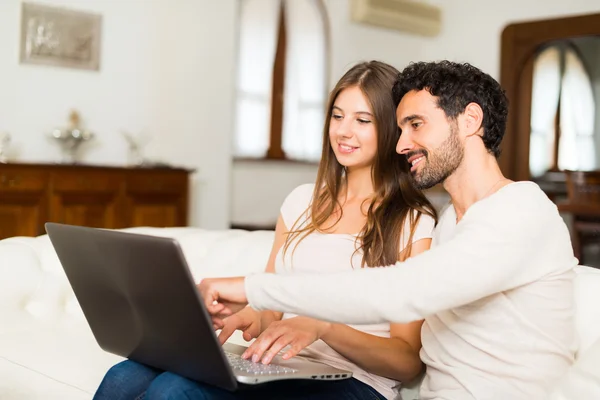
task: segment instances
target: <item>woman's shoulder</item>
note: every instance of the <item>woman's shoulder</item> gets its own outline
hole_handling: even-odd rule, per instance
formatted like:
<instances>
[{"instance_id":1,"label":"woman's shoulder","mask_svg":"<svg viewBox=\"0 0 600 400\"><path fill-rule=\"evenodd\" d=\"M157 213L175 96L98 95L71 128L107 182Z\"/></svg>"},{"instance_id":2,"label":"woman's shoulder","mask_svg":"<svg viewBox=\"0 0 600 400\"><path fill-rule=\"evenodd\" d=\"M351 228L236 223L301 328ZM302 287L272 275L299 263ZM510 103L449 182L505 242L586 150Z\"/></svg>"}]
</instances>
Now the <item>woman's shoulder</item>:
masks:
<instances>
[{"instance_id":1,"label":"woman's shoulder","mask_svg":"<svg viewBox=\"0 0 600 400\"><path fill-rule=\"evenodd\" d=\"M413 221L419 218L414 229L412 240L413 243L419 240L424 239L432 238L434 229L436 224L436 220L431 216L427 214L421 212L417 210L412 210L413 217Z\"/></svg>"},{"instance_id":2,"label":"woman's shoulder","mask_svg":"<svg viewBox=\"0 0 600 400\"><path fill-rule=\"evenodd\" d=\"M315 185L313 182L309 184L303 184L298 186L288 194L283 203L280 211L285 224L289 230L296 221L308 208L311 202Z\"/></svg>"},{"instance_id":3,"label":"woman's shoulder","mask_svg":"<svg viewBox=\"0 0 600 400\"><path fill-rule=\"evenodd\" d=\"M432 229L434 228L436 224L436 220L431 215L420 212L416 210L412 210L415 216L420 216L418 223L418 225Z\"/></svg>"},{"instance_id":4,"label":"woman's shoulder","mask_svg":"<svg viewBox=\"0 0 600 400\"><path fill-rule=\"evenodd\" d=\"M311 199L314 190L315 184L313 183L308 183L306 184L302 184L293 189L289 194L288 193L287 199Z\"/></svg>"}]
</instances>

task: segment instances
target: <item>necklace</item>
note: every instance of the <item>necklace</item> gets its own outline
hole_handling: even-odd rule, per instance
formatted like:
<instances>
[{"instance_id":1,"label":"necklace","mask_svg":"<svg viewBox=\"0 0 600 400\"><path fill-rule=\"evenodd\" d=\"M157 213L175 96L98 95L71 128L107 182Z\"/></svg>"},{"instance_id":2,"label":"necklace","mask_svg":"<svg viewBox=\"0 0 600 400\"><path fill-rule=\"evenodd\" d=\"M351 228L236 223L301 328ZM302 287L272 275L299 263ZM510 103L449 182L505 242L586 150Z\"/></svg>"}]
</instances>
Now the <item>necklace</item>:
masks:
<instances>
[{"instance_id":1,"label":"necklace","mask_svg":"<svg viewBox=\"0 0 600 400\"><path fill-rule=\"evenodd\" d=\"M488 197L491 193L492 195L492 190L500 183L508 178L502 177L500 179L493 184L490 188L482 197L482 199Z\"/></svg>"},{"instance_id":2,"label":"necklace","mask_svg":"<svg viewBox=\"0 0 600 400\"><path fill-rule=\"evenodd\" d=\"M502 177L492 185L484 195L478 200L477 201L481 200L487 197L492 194L492 190L501 182L509 179ZM457 225L458 223L462 217L462 215L461 213L459 217L459 213L456 211L456 207L455 206L456 217L456 221Z\"/></svg>"}]
</instances>

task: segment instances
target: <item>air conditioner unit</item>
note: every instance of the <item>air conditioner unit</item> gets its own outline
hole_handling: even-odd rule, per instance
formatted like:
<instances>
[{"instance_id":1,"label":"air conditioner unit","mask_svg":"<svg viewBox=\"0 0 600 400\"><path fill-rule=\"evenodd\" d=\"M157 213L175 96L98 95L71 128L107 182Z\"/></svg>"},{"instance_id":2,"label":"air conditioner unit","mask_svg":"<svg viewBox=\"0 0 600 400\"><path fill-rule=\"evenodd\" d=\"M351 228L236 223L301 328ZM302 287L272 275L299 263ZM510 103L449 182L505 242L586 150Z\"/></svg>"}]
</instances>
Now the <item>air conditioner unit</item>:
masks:
<instances>
[{"instance_id":1,"label":"air conditioner unit","mask_svg":"<svg viewBox=\"0 0 600 400\"><path fill-rule=\"evenodd\" d=\"M351 5L351 13L353 21L396 30L427 36L435 36L440 32L441 24L441 11L438 7L420 2L408 0L352 0Z\"/></svg>"}]
</instances>

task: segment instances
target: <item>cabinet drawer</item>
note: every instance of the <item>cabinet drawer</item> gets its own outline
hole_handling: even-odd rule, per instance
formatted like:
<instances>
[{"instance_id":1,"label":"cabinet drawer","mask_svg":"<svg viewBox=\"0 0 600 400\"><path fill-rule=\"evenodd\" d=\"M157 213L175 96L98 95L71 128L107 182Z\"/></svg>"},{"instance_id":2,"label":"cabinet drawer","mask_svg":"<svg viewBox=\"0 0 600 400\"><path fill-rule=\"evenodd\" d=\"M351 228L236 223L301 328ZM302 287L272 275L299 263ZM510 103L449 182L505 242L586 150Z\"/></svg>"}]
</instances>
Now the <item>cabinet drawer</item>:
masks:
<instances>
[{"instance_id":1,"label":"cabinet drawer","mask_svg":"<svg viewBox=\"0 0 600 400\"><path fill-rule=\"evenodd\" d=\"M53 187L55 191L68 192L113 192L119 189L121 179L119 179L119 174L91 172L82 173L62 172L58 173L54 173L52 177Z\"/></svg>"},{"instance_id":2,"label":"cabinet drawer","mask_svg":"<svg viewBox=\"0 0 600 400\"><path fill-rule=\"evenodd\" d=\"M47 174L34 171L24 170L8 170L6 171L0 171L0 191L40 191L44 190L47 184Z\"/></svg>"},{"instance_id":3,"label":"cabinet drawer","mask_svg":"<svg viewBox=\"0 0 600 400\"><path fill-rule=\"evenodd\" d=\"M187 188L187 174L160 174L154 173L150 174L142 173L137 174L132 174L127 177L126 184L126 191L132 193L183 193Z\"/></svg>"}]
</instances>

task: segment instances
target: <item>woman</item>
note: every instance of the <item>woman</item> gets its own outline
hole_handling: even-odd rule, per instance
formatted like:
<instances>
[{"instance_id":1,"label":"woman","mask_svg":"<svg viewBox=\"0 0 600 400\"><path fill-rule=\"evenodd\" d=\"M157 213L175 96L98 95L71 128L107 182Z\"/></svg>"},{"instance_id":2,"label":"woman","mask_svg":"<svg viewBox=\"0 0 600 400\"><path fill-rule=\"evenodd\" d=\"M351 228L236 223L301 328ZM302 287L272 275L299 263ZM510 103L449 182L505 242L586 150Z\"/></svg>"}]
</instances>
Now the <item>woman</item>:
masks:
<instances>
[{"instance_id":1,"label":"woman","mask_svg":"<svg viewBox=\"0 0 600 400\"><path fill-rule=\"evenodd\" d=\"M347 264L347 268L360 268L390 265L427 250L430 244L436 213L423 194L413 187L406 158L397 155L394 150L399 136L391 90L398 71L387 64L374 61L355 65L340 80L330 95L324 132L322 156L316 183L297 187L284 201L276 227L274 244L266 268L268 272L305 272L312 271L333 272L333 266ZM166 399L182 398L193 399L291 398L304 399L391 399L396 397L400 382L408 382L420 373L422 366L419 356L421 321L405 324L383 324L364 326L333 324L304 317L268 311L258 312L248 308L219 322L217 328L222 328L219 338L223 344L236 329L242 329L246 340L257 338L243 356L257 362L269 363L284 347L283 359L298 354L335 367L352 370L354 378L335 382L294 381L290 380L264 384L249 391L229 392L166 372L159 371L128 360L111 368L96 393L96 399Z\"/></svg>"}]
</instances>

